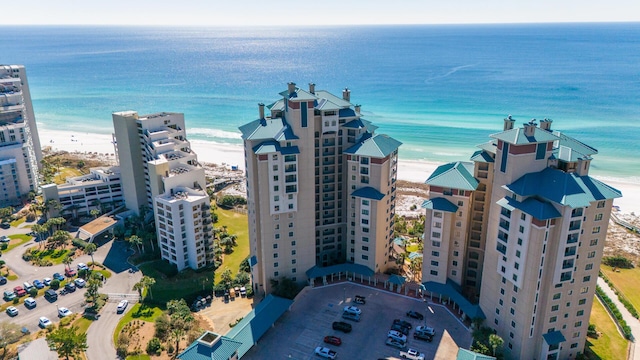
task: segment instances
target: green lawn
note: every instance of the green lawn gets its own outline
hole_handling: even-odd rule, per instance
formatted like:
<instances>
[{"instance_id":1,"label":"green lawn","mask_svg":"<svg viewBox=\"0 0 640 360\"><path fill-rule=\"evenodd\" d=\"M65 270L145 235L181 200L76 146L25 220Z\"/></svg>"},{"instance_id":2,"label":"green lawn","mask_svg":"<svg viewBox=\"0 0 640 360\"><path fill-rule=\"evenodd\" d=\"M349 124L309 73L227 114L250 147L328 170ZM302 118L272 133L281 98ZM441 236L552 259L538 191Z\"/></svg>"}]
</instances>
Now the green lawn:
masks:
<instances>
[{"instance_id":1,"label":"green lawn","mask_svg":"<svg viewBox=\"0 0 640 360\"><path fill-rule=\"evenodd\" d=\"M418 251L419 245L420 244L414 243L411 244L406 246L406 249L407 253L415 252Z\"/></svg>"},{"instance_id":2,"label":"green lawn","mask_svg":"<svg viewBox=\"0 0 640 360\"><path fill-rule=\"evenodd\" d=\"M593 303L590 320L590 324L596 324L596 330L600 335L597 340L588 336L585 348L585 354L592 360L609 360L626 359L628 345L628 341L623 338L618 331L615 324L603 306L596 298Z\"/></svg>"},{"instance_id":3,"label":"green lawn","mask_svg":"<svg viewBox=\"0 0 640 360\"><path fill-rule=\"evenodd\" d=\"M9 235L9 238L13 240L18 239L20 240L18 241L13 241L4 252L7 252L11 250L16 247L20 246L24 244L32 239L32 236L24 234L17 234L15 235Z\"/></svg>"},{"instance_id":4,"label":"green lawn","mask_svg":"<svg viewBox=\"0 0 640 360\"><path fill-rule=\"evenodd\" d=\"M128 356L127 355L126 360L149 360L151 359L149 355L145 354L138 354L140 355L134 355Z\"/></svg>"},{"instance_id":5,"label":"green lawn","mask_svg":"<svg viewBox=\"0 0 640 360\"><path fill-rule=\"evenodd\" d=\"M10 224L12 227L16 227L25 222L26 220L26 216L24 216L11 222Z\"/></svg>"},{"instance_id":6,"label":"green lawn","mask_svg":"<svg viewBox=\"0 0 640 360\"><path fill-rule=\"evenodd\" d=\"M80 316L74 321L72 325L74 326L78 326L80 333L85 333L87 332L89 327L93 322L93 321L83 316Z\"/></svg>"},{"instance_id":7,"label":"green lawn","mask_svg":"<svg viewBox=\"0 0 640 360\"><path fill-rule=\"evenodd\" d=\"M54 250L50 249L46 249L39 252L33 256L43 260L44 261L51 261L54 265L58 264L62 264L62 262L66 256L71 250L65 249L58 249ZM39 248L37 246L32 248Z\"/></svg>"},{"instance_id":8,"label":"green lawn","mask_svg":"<svg viewBox=\"0 0 640 360\"><path fill-rule=\"evenodd\" d=\"M614 273L611 267L606 265L602 264L600 269L615 285L633 305L640 312L640 269L636 267L632 269L618 269Z\"/></svg>"},{"instance_id":9,"label":"green lawn","mask_svg":"<svg viewBox=\"0 0 640 360\"><path fill-rule=\"evenodd\" d=\"M162 313L162 309L158 307L150 307L146 305L143 307L139 302L131 307L129 311L123 316L116 327L114 332L113 337L114 344L117 344L117 340L118 336L126 324L134 320L140 320L150 322L155 322L155 319L159 317Z\"/></svg>"},{"instance_id":10,"label":"green lawn","mask_svg":"<svg viewBox=\"0 0 640 360\"><path fill-rule=\"evenodd\" d=\"M145 300L162 306L170 300L179 299L183 298L188 302L194 299L204 291L211 293L213 288L212 281L212 272L210 269L198 272L188 269L181 272L174 276L167 277L162 269L169 266L167 262L159 260L140 265L139 267L143 274L156 279L155 285L151 287L151 292Z\"/></svg>"},{"instance_id":11,"label":"green lawn","mask_svg":"<svg viewBox=\"0 0 640 360\"><path fill-rule=\"evenodd\" d=\"M234 252L230 254L225 254L224 257L222 266L216 271L216 282L220 281L220 276L225 269L230 269L233 275L238 274L240 263L249 256L250 249L249 248L248 221L247 215L237 213L230 210L225 210L218 207L215 211L218 216L218 222L213 225L217 228L221 228L226 225L229 233L237 236L237 242L238 246L234 248Z\"/></svg>"},{"instance_id":12,"label":"green lawn","mask_svg":"<svg viewBox=\"0 0 640 360\"><path fill-rule=\"evenodd\" d=\"M74 177L83 175L83 173L79 170L75 168L61 167L60 166L59 173L54 177L53 181L57 184L59 185L65 183L67 178L70 177Z\"/></svg>"}]
</instances>

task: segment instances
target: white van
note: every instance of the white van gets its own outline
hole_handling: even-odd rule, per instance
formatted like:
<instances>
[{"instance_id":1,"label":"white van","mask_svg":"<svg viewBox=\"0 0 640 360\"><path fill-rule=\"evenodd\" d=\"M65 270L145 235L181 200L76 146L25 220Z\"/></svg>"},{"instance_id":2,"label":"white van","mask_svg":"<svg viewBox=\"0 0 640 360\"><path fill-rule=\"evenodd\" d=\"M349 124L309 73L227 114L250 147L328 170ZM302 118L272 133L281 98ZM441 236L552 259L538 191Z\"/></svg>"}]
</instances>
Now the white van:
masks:
<instances>
[{"instance_id":1,"label":"white van","mask_svg":"<svg viewBox=\"0 0 640 360\"><path fill-rule=\"evenodd\" d=\"M26 282L23 283L23 287L27 292L29 291L33 288L35 287L31 284L32 283Z\"/></svg>"}]
</instances>

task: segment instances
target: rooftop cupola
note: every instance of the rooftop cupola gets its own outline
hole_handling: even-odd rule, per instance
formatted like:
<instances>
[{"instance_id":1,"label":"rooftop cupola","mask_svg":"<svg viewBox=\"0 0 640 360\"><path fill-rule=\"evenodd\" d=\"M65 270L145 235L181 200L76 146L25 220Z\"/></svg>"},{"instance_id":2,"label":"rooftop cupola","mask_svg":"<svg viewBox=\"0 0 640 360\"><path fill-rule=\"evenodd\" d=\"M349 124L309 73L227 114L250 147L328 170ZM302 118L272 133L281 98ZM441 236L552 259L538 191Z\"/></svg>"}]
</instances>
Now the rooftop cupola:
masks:
<instances>
[{"instance_id":1,"label":"rooftop cupola","mask_svg":"<svg viewBox=\"0 0 640 360\"><path fill-rule=\"evenodd\" d=\"M350 101L350 90L347 88L345 88L342 93L343 97L344 100L349 101Z\"/></svg>"},{"instance_id":2,"label":"rooftop cupola","mask_svg":"<svg viewBox=\"0 0 640 360\"><path fill-rule=\"evenodd\" d=\"M550 132L551 130L551 126L553 121L554 120L545 118L546 119L541 120L540 123L540 129L545 130Z\"/></svg>"},{"instance_id":3,"label":"rooftop cupola","mask_svg":"<svg viewBox=\"0 0 640 360\"><path fill-rule=\"evenodd\" d=\"M504 119L504 128L503 130L505 131L513 129L514 123L515 121L510 114L509 116L508 114L507 118Z\"/></svg>"},{"instance_id":4,"label":"rooftop cupola","mask_svg":"<svg viewBox=\"0 0 640 360\"><path fill-rule=\"evenodd\" d=\"M309 91L311 94L315 94L315 83L309 83Z\"/></svg>"},{"instance_id":5,"label":"rooftop cupola","mask_svg":"<svg viewBox=\"0 0 640 360\"><path fill-rule=\"evenodd\" d=\"M295 92L296 88L296 84L293 82L289 82L288 85L288 93L291 94Z\"/></svg>"},{"instance_id":6,"label":"rooftop cupola","mask_svg":"<svg viewBox=\"0 0 640 360\"><path fill-rule=\"evenodd\" d=\"M525 136L534 136L535 132L535 128L537 127L536 119L532 119L530 122L524 124L524 132Z\"/></svg>"},{"instance_id":7,"label":"rooftop cupola","mask_svg":"<svg viewBox=\"0 0 640 360\"><path fill-rule=\"evenodd\" d=\"M260 103L258 104L259 110L259 119L265 119L265 107L264 103Z\"/></svg>"},{"instance_id":8,"label":"rooftop cupola","mask_svg":"<svg viewBox=\"0 0 640 360\"><path fill-rule=\"evenodd\" d=\"M361 111L361 105L359 104L355 105L354 108L355 112L359 115Z\"/></svg>"}]
</instances>

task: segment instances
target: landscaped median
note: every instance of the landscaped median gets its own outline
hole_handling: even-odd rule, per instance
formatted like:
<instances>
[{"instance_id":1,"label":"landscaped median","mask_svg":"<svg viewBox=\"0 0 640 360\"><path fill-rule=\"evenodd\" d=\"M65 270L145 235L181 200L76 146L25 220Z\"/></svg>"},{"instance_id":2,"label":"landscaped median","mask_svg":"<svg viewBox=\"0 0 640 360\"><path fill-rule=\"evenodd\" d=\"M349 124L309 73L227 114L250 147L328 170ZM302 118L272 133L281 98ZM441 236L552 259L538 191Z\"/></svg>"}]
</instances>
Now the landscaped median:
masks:
<instances>
[{"instance_id":1,"label":"landscaped median","mask_svg":"<svg viewBox=\"0 0 640 360\"><path fill-rule=\"evenodd\" d=\"M593 360L600 359L604 360L609 359L626 359L629 343L625 338L621 336L616 325L607 311L599 301L595 299L592 306L591 316L589 320L591 324L596 324L597 337L587 337L585 352L588 358Z\"/></svg>"},{"instance_id":2,"label":"landscaped median","mask_svg":"<svg viewBox=\"0 0 640 360\"><path fill-rule=\"evenodd\" d=\"M598 297L602 300L605 306L613 316L620 328L626 339L633 339L633 336L631 332L631 329L626 322L623 317L616 305L604 292L600 287L601 286L596 286L596 293Z\"/></svg>"}]
</instances>

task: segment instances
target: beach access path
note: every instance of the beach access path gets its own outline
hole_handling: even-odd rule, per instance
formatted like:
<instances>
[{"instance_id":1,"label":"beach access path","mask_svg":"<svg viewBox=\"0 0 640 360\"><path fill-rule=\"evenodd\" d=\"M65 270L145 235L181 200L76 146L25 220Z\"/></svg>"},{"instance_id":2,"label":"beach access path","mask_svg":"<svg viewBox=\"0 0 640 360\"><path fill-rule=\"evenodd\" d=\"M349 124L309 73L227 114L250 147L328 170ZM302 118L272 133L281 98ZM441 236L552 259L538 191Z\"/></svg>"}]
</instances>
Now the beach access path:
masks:
<instances>
[{"instance_id":1,"label":"beach access path","mask_svg":"<svg viewBox=\"0 0 640 360\"><path fill-rule=\"evenodd\" d=\"M630 340L630 348L628 358L630 360L640 360L640 349L636 347L635 339L640 338L640 321L632 316L629 312L619 300L617 295L601 277L598 276L597 283L618 308L623 318L631 328L632 334L634 339Z\"/></svg>"}]
</instances>

